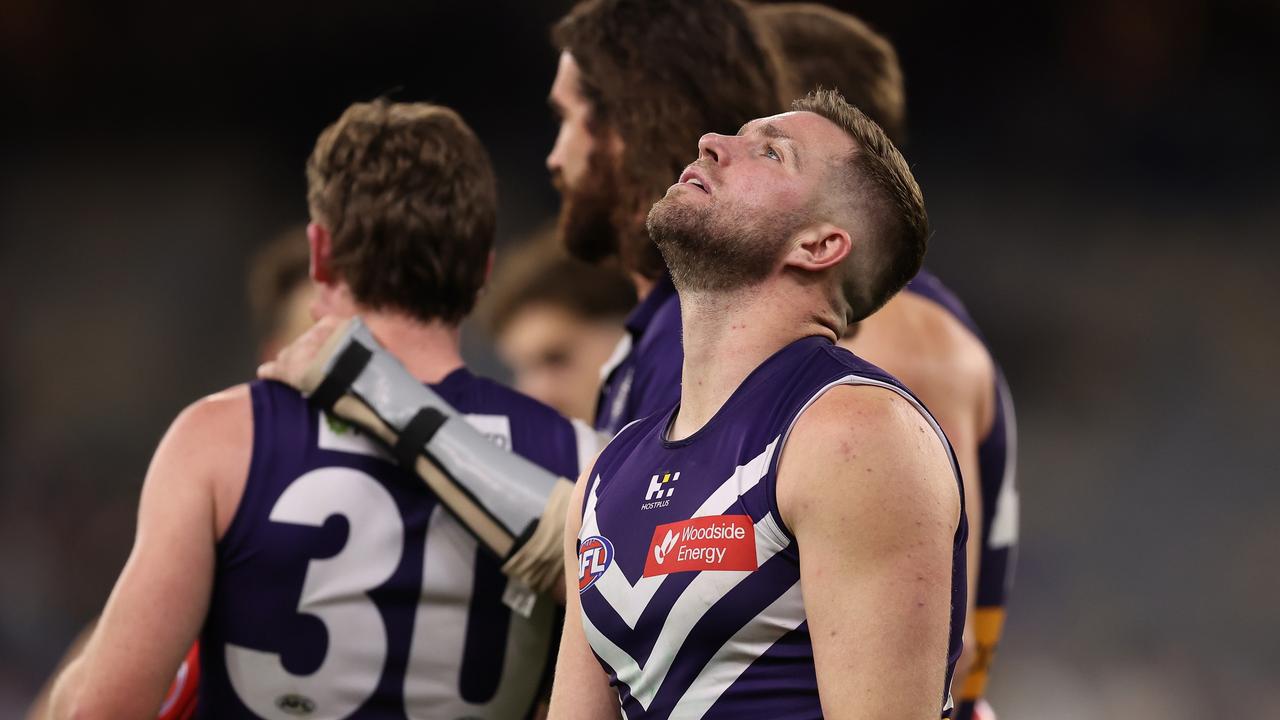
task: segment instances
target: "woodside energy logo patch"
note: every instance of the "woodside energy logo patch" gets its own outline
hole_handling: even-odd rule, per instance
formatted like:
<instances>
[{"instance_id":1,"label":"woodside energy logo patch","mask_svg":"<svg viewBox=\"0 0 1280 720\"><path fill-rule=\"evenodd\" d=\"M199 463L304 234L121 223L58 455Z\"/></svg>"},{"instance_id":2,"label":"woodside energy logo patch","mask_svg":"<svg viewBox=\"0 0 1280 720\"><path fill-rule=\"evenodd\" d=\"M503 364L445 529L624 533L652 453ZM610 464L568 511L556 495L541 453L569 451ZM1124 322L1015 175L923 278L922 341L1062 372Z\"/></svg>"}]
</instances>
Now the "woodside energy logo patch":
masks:
<instances>
[{"instance_id":1,"label":"woodside energy logo patch","mask_svg":"<svg viewBox=\"0 0 1280 720\"><path fill-rule=\"evenodd\" d=\"M658 526L653 534L643 576L648 577L691 571L754 571L757 567L754 525L748 515L724 515L696 518Z\"/></svg>"}]
</instances>

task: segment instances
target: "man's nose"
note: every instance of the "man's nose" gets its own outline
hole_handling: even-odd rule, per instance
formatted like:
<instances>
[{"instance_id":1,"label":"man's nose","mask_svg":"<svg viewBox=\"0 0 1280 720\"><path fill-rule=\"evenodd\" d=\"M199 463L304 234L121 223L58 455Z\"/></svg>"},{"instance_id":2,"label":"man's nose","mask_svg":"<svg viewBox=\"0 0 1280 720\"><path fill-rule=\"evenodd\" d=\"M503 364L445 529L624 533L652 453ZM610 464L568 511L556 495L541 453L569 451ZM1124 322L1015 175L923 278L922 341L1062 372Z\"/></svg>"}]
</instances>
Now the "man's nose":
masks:
<instances>
[{"instance_id":1,"label":"man's nose","mask_svg":"<svg viewBox=\"0 0 1280 720\"><path fill-rule=\"evenodd\" d=\"M699 159L707 158L715 163L722 164L728 161L729 155L729 145L730 137L714 133L707 133L701 137L698 144L699 152Z\"/></svg>"}]
</instances>

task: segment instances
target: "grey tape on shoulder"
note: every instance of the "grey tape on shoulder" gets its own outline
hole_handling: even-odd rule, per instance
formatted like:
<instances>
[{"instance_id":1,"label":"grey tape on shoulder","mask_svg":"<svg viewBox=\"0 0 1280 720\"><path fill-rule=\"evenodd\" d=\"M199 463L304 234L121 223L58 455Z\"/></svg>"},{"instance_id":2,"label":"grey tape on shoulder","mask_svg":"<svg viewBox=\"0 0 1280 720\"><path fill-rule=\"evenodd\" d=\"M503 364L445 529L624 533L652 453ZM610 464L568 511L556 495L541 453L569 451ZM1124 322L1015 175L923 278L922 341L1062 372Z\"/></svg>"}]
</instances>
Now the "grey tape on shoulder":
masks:
<instances>
[{"instance_id":1,"label":"grey tape on shoulder","mask_svg":"<svg viewBox=\"0 0 1280 720\"><path fill-rule=\"evenodd\" d=\"M518 537L540 518L558 480L557 476L513 453L499 447L470 425L439 395L411 375L393 356L380 346L363 323L355 321L345 342L360 344L373 353L351 386L351 390L400 436L424 408L435 410L445 417L444 423L431 434L424 450L449 477L514 536Z\"/></svg>"},{"instance_id":2,"label":"grey tape on shoulder","mask_svg":"<svg viewBox=\"0 0 1280 720\"><path fill-rule=\"evenodd\" d=\"M427 444L426 450L447 473L515 536L519 537L540 518L559 477L515 454L498 447L461 418L456 417L448 420Z\"/></svg>"}]
</instances>

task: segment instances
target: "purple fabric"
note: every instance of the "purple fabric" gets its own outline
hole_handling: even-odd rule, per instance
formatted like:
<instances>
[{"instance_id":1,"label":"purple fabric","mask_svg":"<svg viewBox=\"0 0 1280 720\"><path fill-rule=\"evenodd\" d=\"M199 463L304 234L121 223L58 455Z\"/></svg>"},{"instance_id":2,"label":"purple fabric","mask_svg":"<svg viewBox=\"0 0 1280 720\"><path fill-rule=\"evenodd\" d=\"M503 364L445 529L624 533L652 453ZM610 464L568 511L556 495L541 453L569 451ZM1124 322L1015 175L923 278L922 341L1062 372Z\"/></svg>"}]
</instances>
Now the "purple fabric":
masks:
<instances>
[{"instance_id":1,"label":"purple fabric","mask_svg":"<svg viewBox=\"0 0 1280 720\"><path fill-rule=\"evenodd\" d=\"M625 321L631 344L631 351L605 378L597 405L596 429L609 435L616 434L619 429L634 420L670 409L679 400L683 353L679 301L669 276L664 275Z\"/></svg>"},{"instance_id":2,"label":"purple fabric","mask_svg":"<svg viewBox=\"0 0 1280 720\"><path fill-rule=\"evenodd\" d=\"M228 644L279 654L286 670L299 676L316 672L328 652L328 633L321 619L297 611L304 579L312 561L338 555L348 543L351 529L347 517L335 512L319 527L272 521L269 516L284 492L301 476L321 468L350 468L369 475L394 498L405 531L400 560L389 580L368 592L386 629L386 655L376 691L351 717L405 719L403 692L414 621L423 588L424 556L429 519L439 503L422 481L385 458L319 447L322 422L345 438L356 431L326 420L294 390L278 383L256 382L251 385L254 423L254 453L244 493L231 525L217 547L217 566L211 604L201 638L201 676L199 718L255 718L231 685L224 655ZM509 423L512 450L567 478L577 476L578 457L573 427L551 409L502 386L459 369L433 388L461 413L504 416ZM477 549L465 645L459 657L459 695L469 702L482 703L493 695L502 662L511 615L500 599L506 583L497 559ZM551 656L522 658L530 672L550 672Z\"/></svg>"},{"instance_id":3,"label":"purple fabric","mask_svg":"<svg viewBox=\"0 0 1280 720\"><path fill-rule=\"evenodd\" d=\"M675 408L643 419L624 429L605 449L595 465L584 508L583 542L593 526L615 549L609 563L634 587L654 556L657 527L688 520L721 485L733 486L723 512L712 512L713 517L746 516L754 527L773 525L781 549L720 594L685 592L694 580L720 570L692 570L656 576L661 581L631 627L598 581L580 594L583 614L593 627L630 657L625 661L648 672L674 658L652 697L643 703L619 679L619 670L604 660L610 649L592 646L618 690L628 718L667 718L681 702L688 702L690 686L717 652L739 631L759 625L761 612L788 593L799 582L799 550L777 511L775 484L781 440L803 408L826 387L849 376L906 390L891 376L820 337L809 337L786 346L752 372L706 425L691 437L672 443L664 437ZM800 613L790 631L781 631L773 644L746 663L743 675L720 691L704 718L779 717L821 717L810 643ZM968 527L963 521L955 537L951 588L952 624L947 679L959 654L965 607L964 542ZM662 628L674 619L692 623L677 647L657 646ZM679 471L669 488L655 495L658 479ZM755 459L760 472L734 471ZM757 531L753 547L761 547L761 534ZM594 492L594 513L587 513ZM725 574L726 583L739 576Z\"/></svg>"}]
</instances>

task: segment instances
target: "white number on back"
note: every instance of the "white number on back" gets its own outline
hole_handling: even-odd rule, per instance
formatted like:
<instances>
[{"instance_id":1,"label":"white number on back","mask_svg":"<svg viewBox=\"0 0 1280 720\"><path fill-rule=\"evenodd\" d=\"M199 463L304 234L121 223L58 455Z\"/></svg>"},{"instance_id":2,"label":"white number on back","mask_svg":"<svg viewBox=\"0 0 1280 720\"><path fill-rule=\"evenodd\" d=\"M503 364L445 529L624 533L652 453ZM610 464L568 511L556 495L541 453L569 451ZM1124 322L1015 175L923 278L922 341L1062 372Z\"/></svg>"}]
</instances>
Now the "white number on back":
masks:
<instances>
[{"instance_id":1,"label":"white number on back","mask_svg":"<svg viewBox=\"0 0 1280 720\"><path fill-rule=\"evenodd\" d=\"M309 561L297 612L315 616L324 623L328 638L328 651L318 670L306 676L295 675L284 668L279 654L228 644L224 653L231 684L247 707L264 718L285 720L297 717L299 708L289 703L312 703L308 718L342 718L352 713L375 692L386 660L386 633L379 611L366 593L387 581L397 568L403 549L403 522L391 494L368 474L350 468L330 467L312 471L295 480L278 499L270 515L271 521L319 527L332 515L346 516L350 528L347 543L335 557Z\"/></svg>"}]
</instances>

